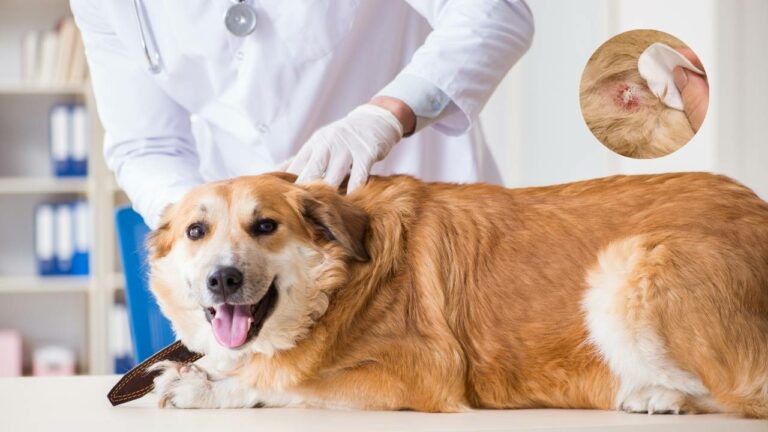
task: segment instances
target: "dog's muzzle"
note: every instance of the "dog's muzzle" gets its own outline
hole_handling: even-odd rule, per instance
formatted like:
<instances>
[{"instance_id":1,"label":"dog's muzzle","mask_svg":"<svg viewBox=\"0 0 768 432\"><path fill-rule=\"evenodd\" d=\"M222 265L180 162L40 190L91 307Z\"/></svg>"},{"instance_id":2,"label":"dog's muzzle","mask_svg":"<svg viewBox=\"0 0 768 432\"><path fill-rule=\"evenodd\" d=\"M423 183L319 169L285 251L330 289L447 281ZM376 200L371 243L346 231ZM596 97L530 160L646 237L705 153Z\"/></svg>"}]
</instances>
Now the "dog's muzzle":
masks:
<instances>
[{"instance_id":1,"label":"dog's muzzle","mask_svg":"<svg viewBox=\"0 0 768 432\"><path fill-rule=\"evenodd\" d=\"M274 279L263 297L257 303L247 304L239 304L223 303L203 309L207 319L211 324L216 340L223 346L230 348L239 348L259 333L265 322L271 315L277 302L278 294L276 283L276 279Z\"/></svg>"}]
</instances>

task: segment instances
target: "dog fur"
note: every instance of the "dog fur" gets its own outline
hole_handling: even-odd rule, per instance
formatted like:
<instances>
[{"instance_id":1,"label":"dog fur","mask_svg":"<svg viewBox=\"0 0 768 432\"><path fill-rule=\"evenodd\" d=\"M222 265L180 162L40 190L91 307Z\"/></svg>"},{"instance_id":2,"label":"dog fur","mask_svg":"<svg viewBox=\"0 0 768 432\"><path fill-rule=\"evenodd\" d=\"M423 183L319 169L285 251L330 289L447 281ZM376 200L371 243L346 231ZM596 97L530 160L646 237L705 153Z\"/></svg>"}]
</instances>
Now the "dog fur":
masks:
<instances>
[{"instance_id":1,"label":"dog fur","mask_svg":"<svg viewBox=\"0 0 768 432\"><path fill-rule=\"evenodd\" d=\"M163 406L198 408L288 406L453 412L476 408L595 408L657 413L728 411L751 417L768 417L768 205L745 187L725 177L701 173L643 176L619 176L550 187L510 189L489 185L459 185L422 182L407 176L375 177L348 197L323 184L295 185L292 176L279 174L245 177L198 187L166 211L163 225L151 235L151 289L181 340L192 349L207 354L208 368L164 362L155 384ZM237 350L218 346L200 305L206 305L206 288L199 278L220 263L242 266L250 297L264 296L263 281L276 276L280 299L258 335ZM270 217L279 223L275 233L254 237L247 228L259 217ZM202 219L211 225L207 238L193 242L185 237L186 226Z\"/></svg>"},{"instance_id":2,"label":"dog fur","mask_svg":"<svg viewBox=\"0 0 768 432\"><path fill-rule=\"evenodd\" d=\"M656 42L664 43L673 48L687 48L681 41L665 33L652 30L634 30L614 37L598 48L589 60L584 70L580 86L580 101L582 113L586 124L598 140L614 152L632 158L655 158L672 153L687 143L696 134L684 113L668 107L650 91L637 69L638 58L647 47Z\"/></svg>"}]
</instances>

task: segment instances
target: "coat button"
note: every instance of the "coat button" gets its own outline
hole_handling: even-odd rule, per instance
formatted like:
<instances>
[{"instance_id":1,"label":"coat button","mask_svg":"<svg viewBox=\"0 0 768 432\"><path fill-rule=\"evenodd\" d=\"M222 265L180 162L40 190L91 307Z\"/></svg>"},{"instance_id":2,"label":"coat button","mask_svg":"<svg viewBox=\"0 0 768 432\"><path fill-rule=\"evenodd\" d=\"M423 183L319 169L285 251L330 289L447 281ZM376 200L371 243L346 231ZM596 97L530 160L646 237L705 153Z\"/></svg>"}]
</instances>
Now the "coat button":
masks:
<instances>
[{"instance_id":1,"label":"coat button","mask_svg":"<svg viewBox=\"0 0 768 432\"><path fill-rule=\"evenodd\" d=\"M242 50L238 50L235 55L235 58L238 60L242 61L244 58L244 54Z\"/></svg>"},{"instance_id":2,"label":"coat button","mask_svg":"<svg viewBox=\"0 0 768 432\"><path fill-rule=\"evenodd\" d=\"M259 124L256 128L257 132L262 135L268 134L270 129L268 125L264 124Z\"/></svg>"}]
</instances>

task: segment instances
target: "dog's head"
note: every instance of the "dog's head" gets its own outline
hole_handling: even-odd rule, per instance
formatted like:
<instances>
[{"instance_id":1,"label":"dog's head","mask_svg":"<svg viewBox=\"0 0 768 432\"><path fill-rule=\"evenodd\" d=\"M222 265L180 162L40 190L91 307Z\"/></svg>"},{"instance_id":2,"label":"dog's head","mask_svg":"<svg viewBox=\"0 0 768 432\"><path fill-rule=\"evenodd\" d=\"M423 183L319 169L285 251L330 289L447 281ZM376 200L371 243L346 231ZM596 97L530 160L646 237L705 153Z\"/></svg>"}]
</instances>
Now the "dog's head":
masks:
<instances>
[{"instance_id":1,"label":"dog's head","mask_svg":"<svg viewBox=\"0 0 768 432\"><path fill-rule=\"evenodd\" d=\"M208 184L192 190L183 199L166 210L161 226L151 234L148 243L150 253L151 287L163 311L170 319L179 337L192 349L208 354L221 354L235 357L240 354L258 352L270 355L276 351L290 348L309 331L314 322L326 312L330 291L346 282L349 262L369 260L365 245L368 220L367 214L333 189L320 183L304 186L293 184L294 176L286 174L268 174Z\"/></svg>"}]
</instances>

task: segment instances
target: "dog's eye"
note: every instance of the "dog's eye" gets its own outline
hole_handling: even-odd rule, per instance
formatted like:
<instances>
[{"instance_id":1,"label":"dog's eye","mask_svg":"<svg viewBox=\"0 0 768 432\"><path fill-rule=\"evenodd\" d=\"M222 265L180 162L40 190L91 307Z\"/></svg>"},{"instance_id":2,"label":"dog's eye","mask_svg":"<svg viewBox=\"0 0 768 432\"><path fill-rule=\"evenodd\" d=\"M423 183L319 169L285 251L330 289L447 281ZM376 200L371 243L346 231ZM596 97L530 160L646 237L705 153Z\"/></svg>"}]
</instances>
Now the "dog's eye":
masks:
<instances>
[{"instance_id":1,"label":"dog's eye","mask_svg":"<svg viewBox=\"0 0 768 432\"><path fill-rule=\"evenodd\" d=\"M198 240L202 238L206 234L207 230L205 224L201 223L193 223L188 227L186 232L187 236L190 240Z\"/></svg>"},{"instance_id":2,"label":"dog's eye","mask_svg":"<svg viewBox=\"0 0 768 432\"><path fill-rule=\"evenodd\" d=\"M272 219L263 219L256 221L252 228L253 234L258 235L269 234L275 231L278 225L276 221Z\"/></svg>"}]
</instances>

